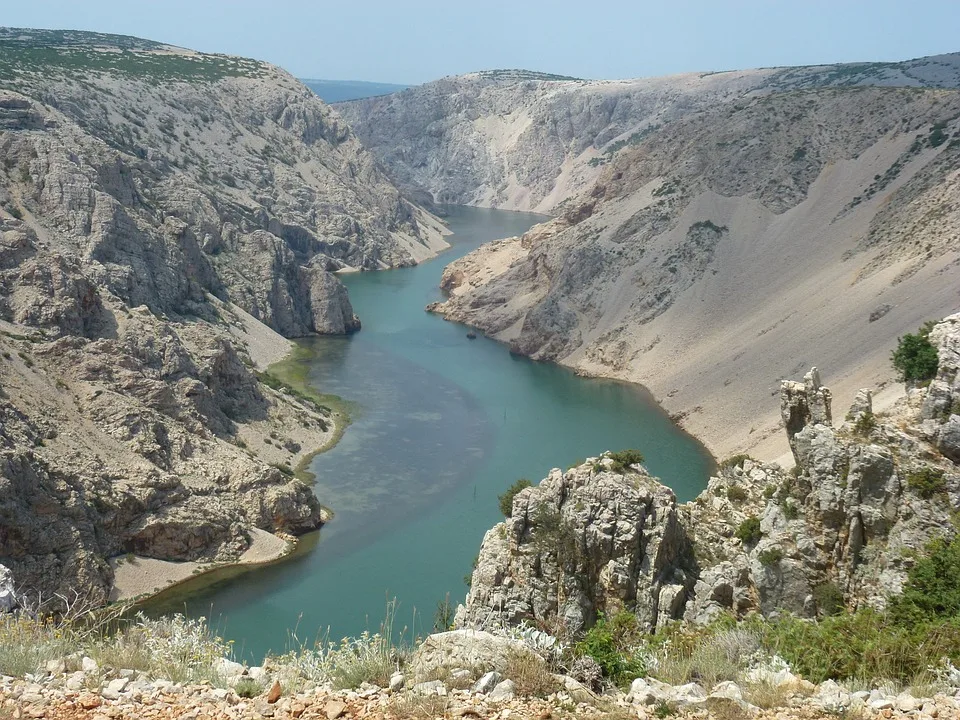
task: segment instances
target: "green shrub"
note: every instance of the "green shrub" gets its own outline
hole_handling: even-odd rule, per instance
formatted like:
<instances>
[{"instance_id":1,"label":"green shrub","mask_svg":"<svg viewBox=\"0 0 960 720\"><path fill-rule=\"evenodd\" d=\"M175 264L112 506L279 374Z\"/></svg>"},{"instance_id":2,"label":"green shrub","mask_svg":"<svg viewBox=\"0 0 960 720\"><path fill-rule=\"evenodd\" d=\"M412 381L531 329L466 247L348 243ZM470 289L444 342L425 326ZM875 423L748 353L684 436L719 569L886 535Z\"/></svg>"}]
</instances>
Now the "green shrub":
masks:
<instances>
[{"instance_id":1,"label":"green shrub","mask_svg":"<svg viewBox=\"0 0 960 720\"><path fill-rule=\"evenodd\" d=\"M271 466L275 468L285 475L289 477L293 477L294 473L293 469L286 463L271 463Z\"/></svg>"},{"instance_id":2,"label":"green shrub","mask_svg":"<svg viewBox=\"0 0 960 720\"><path fill-rule=\"evenodd\" d=\"M783 551L777 547L773 547L759 553L758 558L761 564L766 567L777 565L783 560Z\"/></svg>"},{"instance_id":3,"label":"green shrub","mask_svg":"<svg viewBox=\"0 0 960 720\"><path fill-rule=\"evenodd\" d=\"M741 503L747 500L748 494L746 490L738 485L730 485L727 490L726 495L729 501L736 503Z\"/></svg>"},{"instance_id":4,"label":"green shrub","mask_svg":"<svg viewBox=\"0 0 960 720\"><path fill-rule=\"evenodd\" d=\"M677 713L677 708L671 703L664 700L659 700L654 707L654 716L660 720L673 716Z\"/></svg>"},{"instance_id":5,"label":"green shrub","mask_svg":"<svg viewBox=\"0 0 960 720\"><path fill-rule=\"evenodd\" d=\"M720 468L723 469L735 467L742 467L746 460L754 460L747 454L736 454L724 460L720 464Z\"/></svg>"},{"instance_id":6,"label":"green shrub","mask_svg":"<svg viewBox=\"0 0 960 720\"><path fill-rule=\"evenodd\" d=\"M619 685L645 675L646 667L641 657L636 654L635 649L639 643L641 633L635 615L627 611L621 611L609 620L601 615L596 623L575 646L575 653L592 657L599 665L605 677Z\"/></svg>"},{"instance_id":7,"label":"green shrub","mask_svg":"<svg viewBox=\"0 0 960 720\"><path fill-rule=\"evenodd\" d=\"M532 486L531 481L525 478L520 478L510 486L506 492L498 496L498 502L500 510L505 517L511 517L512 513L512 506L514 498L518 493L524 489Z\"/></svg>"},{"instance_id":8,"label":"green shrub","mask_svg":"<svg viewBox=\"0 0 960 720\"><path fill-rule=\"evenodd\" d=\"M929 499L938 494L943 493L946 489L943 470L927 466L922 468L908 473L907 478L908 487L925 499Z\"/></svg>"},{"instance_id":9,"label":"green shrub","mask_svg":"<svg viewBox=\"0 0 960 720\"><path fill-rule=\"evenodd\" d=\"M629 466L644 463L644 456L639 450L633 449L627 449L609 453L609 457L613 460L610 470L617 473L623 473Z\"/></svg>"},{"instance_id":10,"label":"green shrub","mask_svg":"<svg viewBox=\"0 0 960 720\"><path fill-rule=\"evenodd\" d=\"M934 378L937 372L938 364L938 357L936 349L929 340L929 335L936 322L930 321L922 326L916 334L909 333L899 338L897 347L891 356L891 360L894 367L900 374L900 378L906 382L922 382Z\"/></svg>"},{"instance_id":11,"label":"green shrub","mask_svg":"<svg viewBox=\"0 0 960 720\"><path fill-rule=\"evenodd\" d=\"M516 694L522 697L545 697L561 689L559 682L542 660L533 651L521 650L513 650L508 653L504 670L504 676L514 682Z\"/></svg>"},{"instance_id":12,"label":"green shrub","mask_svg":"<svg viewBox=\"0 0 960 720\"><path fill-rule=\"evenodd\" d=\"M264 687L261 683L249 677L241 677L234 686L234 690L239 697L248 699L253 698L263 693Z\"/></svg>"},{"instance_id":13,"label":"green shrub","mask_svg":"<svg viewBox=\"0 0 960 720\"><path fill-rule=\"evenodd\" d=\"M828 679L867 682L889 681L912 684L939 665L944 657L960 658L960 620L941 621L913 632L891 621L889 616L868 607L853 613L843 613L813 622L786 615L774 621L761 621L756 626L766 650L785 658L794 672L815 683L820 683Z\"/></svg>"},{"instance_id":14,"label":"green shrub","mask_svg":"<svg viewBox=\"0 0 960 720\"><path fill-rule=\"evenodd\" d=\"M446 592L445 599L437 601L434 617L434 624L433 628L434 632L444 632L452 629L455 612L455 608L450 601L450 594Z\"/></svg>"},{"instance_id":15,"label":"green shrub","mask_svg":"<svg viewBox=\"0 0 960 720\"><path fill-rule=\"evenodd\" d=\"M788 520L795 520L799 515L799 511L795 503L788 499L787 498L782 507L783 515Z\"/></svg>"},{"instance_id":16,"label":"green shrub","mask_svg":"<svg viewBox=\"0 0 960 720\"><path fill-rule=\"evenodd\" d=\"M751 545L755 544L761 539L762 535L760 523L760 519L755 516L751 516L742 521L734 535L746 545Z\"/></svg>"},{"instance_id":17,"label":"green shrub","mask_svg":"<svg viewBox=\"0 0 960 720\"><path fill-rule=\"evenodd\" d=\"M819 611L822 615L832 616L842 612L845 606L844 596L842 591L834 582L827 582L814 588L813 596Z\"/></svg>"},{"instance_id":18,"label":"green shrub","mask_svg":"<svg viewBox=\"0 0 960 720\"><path fill-rule=\"evenodd\" d=\"M854 433L859 436L868 438L876 427L876 419L872 412L862 412L854 424Z\"/></svg>"},{"instance_id":19,"label":"green shrub","mask_svg":"<svg viewBox=\"0 0 960 720\"><path fill-rule=\"evenodd\" d=\"M926 556L919 559L909 573L902 595L891 598L890 607L891 615L896 623L905 627L912 627L941 620L952 620L960 623L960 535L951 541L937 540L928 546Z\"/></svg>"}]
</instances>

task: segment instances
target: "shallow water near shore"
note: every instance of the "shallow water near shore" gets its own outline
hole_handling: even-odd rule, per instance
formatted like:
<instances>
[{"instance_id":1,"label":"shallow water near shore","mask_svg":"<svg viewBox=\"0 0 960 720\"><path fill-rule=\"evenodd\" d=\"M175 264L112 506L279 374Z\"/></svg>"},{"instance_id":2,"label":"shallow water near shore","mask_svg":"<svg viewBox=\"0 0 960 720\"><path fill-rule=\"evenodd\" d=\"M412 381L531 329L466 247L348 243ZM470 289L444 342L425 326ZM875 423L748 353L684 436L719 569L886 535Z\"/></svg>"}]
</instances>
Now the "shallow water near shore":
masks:
<instances>
[{"instance_id":1,"label":"shallow water near shore","mask_svg":"<svg viewBox=\"0 0 960 720\"><path fill-rule=\"evenodd\" d=\"M289 647L289 631L309 643L328 628L330 640L379 629L388 599L398 599L396 627L407 626L407 638L432 631L438 602L448 596L453 607L465 597L464 576L469 573L485 531L501 519L496 498L520 476L539 481L552 467L563 467L608 449L639 448L645 455L647 468L674 489L681 501L692 499L704 486L714 463L702 445L675 426L643 388L620 382L581 378L564 368L512 356L505 346L485 338L467 339L467 329L424 311L425 305L441 298L438 286L443 266L485 242L522 233L543 216L454 206L446 219L454 234L450 251L417 267L343 277L364 328L356 336L303 341L312 351L309 379L321 392L337 394L351 403L353 422L337 446L312 460L317 495L336 515L320 532L319 542L282 563L238 575L184 585L153 603L152 612L180 610L211 616L243 658L256 662L268 651L281 652Z\"/></svg>"}]
</instances>

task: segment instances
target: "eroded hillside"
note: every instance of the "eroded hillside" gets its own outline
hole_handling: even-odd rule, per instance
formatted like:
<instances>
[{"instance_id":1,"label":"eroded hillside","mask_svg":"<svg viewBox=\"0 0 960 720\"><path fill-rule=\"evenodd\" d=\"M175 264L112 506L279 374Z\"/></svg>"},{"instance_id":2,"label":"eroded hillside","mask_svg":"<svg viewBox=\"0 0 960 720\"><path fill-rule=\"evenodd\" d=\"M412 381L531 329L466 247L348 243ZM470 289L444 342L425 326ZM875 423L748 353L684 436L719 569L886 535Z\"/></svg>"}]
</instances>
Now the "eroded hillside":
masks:
<instances>
[{"instance_id":1,"label":"eroded hillside","mask_svg":"<svg viewBox=\"0 0 960 720\"><path fill-rule=\"evenodd\" d=\"M957 309L960 280L956 170L960 156L960 93L953 89L869 88L798 90L724 104L680 118L612 160L589 191L571 201L562 215L519 238L484 247L448 267L443 281L452 298L437 308L448 318L474 325L533 358L562 362L586 373L645 383L671 412L721 456L746 449L773 459L787 451L768 403L780 380L815 362L831 369L830 382L845 403L860 386L882 387L894 378L887 359L897 336Z\"/></svg>"},{"instance_id":2,"label":"eroded hillside","mask_svg":"<svg viewBox=\"0 0 960 720\"><path fill-rule=\"evenodd\" d=\"M108 560L125 554L170 561L227 560L240 556L262 532L298 534L318 527L324 514L311 489L292 476L298 462L334 436L332 410L256 375L291 347L282 336L348 332L359 327L345 290L331 271L346 267L379 268L413 264L445 247L437 220L403 199L340 118L304 87L280 69L248 59L207 55L137 39L88 33L0 30L0 458L0 563L9 566L28 595L78 592L99 603L108 597L115 577Z\"/></svg>"}]
</instances>

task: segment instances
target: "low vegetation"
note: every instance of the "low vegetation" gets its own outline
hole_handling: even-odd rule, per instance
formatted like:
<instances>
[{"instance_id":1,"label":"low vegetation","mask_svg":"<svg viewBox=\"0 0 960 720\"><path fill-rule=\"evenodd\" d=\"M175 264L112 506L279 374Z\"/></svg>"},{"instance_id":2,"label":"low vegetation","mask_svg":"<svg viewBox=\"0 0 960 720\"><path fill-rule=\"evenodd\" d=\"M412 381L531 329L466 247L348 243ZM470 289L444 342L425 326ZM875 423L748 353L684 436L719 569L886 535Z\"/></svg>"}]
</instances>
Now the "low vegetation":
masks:
<instances>
[{"instance_id":1,"label":"low vegetation","mask_svg":"<svg viewBox=\"0 0 960 720\"><path fill-rule=\"evenodd\" d=\"M596 623L575 646L575 651L579 654L589 656L595 660L606 678L618 685L628 683L634 678L646 675L647 666L640 645L642 634L634 614L626 611L622 611L609 619L601 615Z\"/></svg>"},{"instance_id":2,"label":"low vegetation","mask_svg":"<svg viewBox=\"0 0 960 720\"><path fill-rule=\"evenodd\" d=\"M609 467L611 472L620 473L625 472L630 466L642 464L644 461L644 456L639 450L633 449L627 449L609 453L608 456L612 461Z\"/></svg>"},{"instance_id":3,"label":"low vegetation","mask_svg":"<svg viewBox=\"0 0 960 720\"><path fill-rule=\"evenodd\" d=\"M745 461L754 459L747 454L736 454L720 462L720 470L737 467L742 468Z\"/></svg>"},{"instance_id":4,"label":"low vegetation","mask_svg":"<svg viewBox=\"0 0 960 720\"><path fill-rule=\"evenodd\" d=\"M190 619L177 615L156 619L138 615L131 619L121 619L122 608L115 607L104 611L74 611L58 617L39 612L25 612L0 616L0 674L18 677L45 672L47 662L66 659L68 670L78 670L80 657L89 656L102 667L114 667L140 671L150 676L183 682L222 684L222 678L217 677L214 660L231 655L231 645L216 634L204 618Z\"/></svg>"},{"instance_id":5,"label":"low vegetation","mask_svg":"<svg viewBox=\"0 0 960 720\"><path fill-rule=\"evenodd\" d=\"M748 492L742 487L740 485L732 484L727 489L726 495L728 500L737 504L745 502L748 498Z\"/></svg>"},{"instance_id":6,"label":"low vegetation","mask_svg":"<svg viewBox=\"0 0 960 720\"><path fill-rule=\"evenodd\" d=\"M37 73L58 74L75 77L94 72L105 72L162 81L214 81L229 77L259 77L265 72L266 66L259 61L222 55L167 52L161 44L132 37L75 31L41 30L0 31L0 78L15 78L19 75Z\"/></svg>"},{"instance_id":7,"label":"low vegetation","mask_svg":"<svg viewBox=\"0 0 960 720\"><path fill-rule=\"evenodd\" d=\"M854 423L853 433L862 438L868 438L876 428L877 422L873 412L862 412L857 418Z\"/></svg>"},{"instance_id":8,"label":"low vegetation","mask_svg":"<svg viewBox=\"0 0 960 720\"><path fill-rule=\"evenodd\" d=\"M499 509L505 517L511 517L512 513L512 508L514 497L522 490L532 486L531 481L526 478L521 478L516 481L502 494L498 496L498 501Z\"/></svg>"},{"instance_id":9,"label":"low vegetation","mask_svg":"<svg viewBox=\"0 0 960 720\"><path fill-rule=\"evenodd\" d=\"M820 614L829 616L836 615L843 611L845 604L845 599L842 591L834 582L826 582L814 588L813 597Z\"/></svg>"},{"instance_id":10,"label":"low vegetation","mask_svg":"<svg viewBox=\"0 0 960 720\"><path fill-rule=\"evenodd\" d=\"M912 471L907 474L907 483L909 488L925 499L929 499L941 493L945 492L946 488L943 470L926 466L919 469Z\"/></svg>"},{"instance_id":11,"label":"low vegetation","mask_svg":"<svg viewBox=\"0 0 960 720\"><path fill-rule=\"evenodd\" d=\"M782 549L778 547L773 547L762 551L758 554L758 558L761 564L765 567L773 567L779 565L783 558L784 557Z\"/></svg>"},{"instance_id":12,"label":"low vegetation","mask_svg":"<svg viewBox=\"0 0 960 720\"><path fill-rule=\"evenodd\" d=\"M760 519L755 516L750 516L743 520L735 532L735 536L745 545L754 545L761 539L762 535Z\"/></svg>"}]
</instances>

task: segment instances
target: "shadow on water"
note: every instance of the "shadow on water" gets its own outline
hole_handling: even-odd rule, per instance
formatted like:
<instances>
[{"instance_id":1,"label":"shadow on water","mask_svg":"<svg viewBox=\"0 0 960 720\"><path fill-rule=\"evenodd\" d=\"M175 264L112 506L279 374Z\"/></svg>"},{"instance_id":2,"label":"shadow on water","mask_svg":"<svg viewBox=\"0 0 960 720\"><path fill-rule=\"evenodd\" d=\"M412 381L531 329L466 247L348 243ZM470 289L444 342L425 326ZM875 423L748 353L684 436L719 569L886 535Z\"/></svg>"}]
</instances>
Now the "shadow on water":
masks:
<instances>
[{"instance_id":1,"label":"shadow on water","mask_svg":"<svg viewBox=\"0 0 960 720\"><path fill-rule=\"evenodd\" d=\"M704 486L714 461L697 441L680 430L642 387L613 381L580 378L564 368L513 356L503 346L483 337L467 339L466 328L424 312L425 305L439 298L438 284L444 265L488 240L520 234L543 217L536 215L451 207L446 219L455 233L453 248L437 259L412 268L346 276L344 280L364 330L349 338L317 338L306 341L314 354L309 380L320 390L342 396L357 408L353 423L337 446L314 459L310 469L317 475L316 494L337 515L320 531L315 550L307 542L289 562L233 576L226 574L169 592L157 607L220 615L227 634L255 660L268 650L283 651L287 631L298 626L301 639L328 628L333 639L379 628L388 598L396 597L400 604L398 624L418 613L416 632L430 631L436 606L448 593L453 603L463 600L464 581L485 531L500 519L496 497L521 475L536 481L551 469L609 449L637 448L643 451L648 469L675 489L681 501L692 498Z\"/></svg>"}]
</instances>

